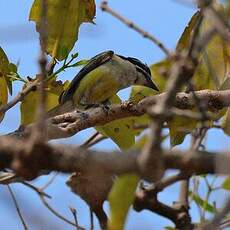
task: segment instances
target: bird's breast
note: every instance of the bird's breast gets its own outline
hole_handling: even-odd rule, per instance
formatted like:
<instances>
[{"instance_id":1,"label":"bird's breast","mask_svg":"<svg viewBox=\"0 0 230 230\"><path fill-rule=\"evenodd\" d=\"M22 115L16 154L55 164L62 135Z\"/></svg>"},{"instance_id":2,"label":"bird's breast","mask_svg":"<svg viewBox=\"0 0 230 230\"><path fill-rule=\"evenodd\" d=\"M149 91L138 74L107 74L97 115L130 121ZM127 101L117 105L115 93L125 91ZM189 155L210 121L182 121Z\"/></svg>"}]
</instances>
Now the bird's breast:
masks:
<instances>
[{"instance_id":1,"label":"bird's breast","mask_svg":"<svg viewBox=\"0 0 230 230\"><path fill-rule=\"evenodd\" d=\"M116 76L106 67L105 66L101 66L91 72L84 77L80 83L78 88L75 92L73 99L75 104L80 106L81 105L86 105L99 104L105 101L118 92L120 88L120 85L118 81Z\"/></svg>"}]
</instances>

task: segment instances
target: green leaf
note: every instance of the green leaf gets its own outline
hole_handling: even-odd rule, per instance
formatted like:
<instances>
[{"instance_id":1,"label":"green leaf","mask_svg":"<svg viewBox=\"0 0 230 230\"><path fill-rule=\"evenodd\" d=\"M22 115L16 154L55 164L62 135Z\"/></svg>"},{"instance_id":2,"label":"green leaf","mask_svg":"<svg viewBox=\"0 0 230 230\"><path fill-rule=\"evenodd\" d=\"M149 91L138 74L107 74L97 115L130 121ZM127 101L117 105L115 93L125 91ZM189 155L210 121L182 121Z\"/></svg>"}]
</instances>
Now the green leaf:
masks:
<instances>
[{"instance_id":1,"label":"green leaf","mask_svg":"<svg viewBox=\"0 0 230 230\"><path fill-rule=\"evenodd\" d=\"M210 213L216 213L216 209L215 206L209 203L205 200L203 199L199 196L190 191L189 194L189 195L194 202L201 207L206 211L208 211Z\"/></svg>"},{"instance_id":2,"label":"green leaf","mask_svg":"<svg viewBox=\"0 0 230 230\"><path fill-rule=\"evenodd\" d=\"M76 67L80 66L85 65L90 61L85 59L83 60L81 60L71 65L71 67Z\"/></svg>"},{"instance_id":3,"label":"green leaf","mask_svg":"<svg viewBox=\"0 0 230 230\"><path fill-rule=\"evenodd\" d=\"M8 88L10 95L12 95L12 90L13 92L12 86L12 82L16 80L19 80L20 78L17 72L17 65L13 64L14 63L9 63L9 74L8 72L7 77L6 79Z\"/></svg>"},{"instance_id":4,"label":"green leaf","mask_svg":"<svg viewBox=\"0 0 230 230\"><path fill-rule=\"evenodd\" d=\"M36 90L32 91L25 97L20 106L21 116L21 125L27 125L35 121L36 117L36 113L38 105L39 97L39 92L36 88ZM66 87L66 83L62 84L60 81L56 81L56 79L53 79L48 82L47 81L46 90L46 103L45 107L46 111L50 110L54 107L59 104L58 100L60 95ZM28 85L26 84L23 86L25 87ZM27 83L30 84L31 82Z\"/></svg>"},{"instance_id":5,"label":"green leaf","mask_svg":"<svg viewBox=\"0 0 230 230\"><path fill-rule=\"evenodd\" d=\"M78 57L79 55L79 53L75 53L71 55L71 58L74 59Z\"/></svg>"},{"instance_id":6,"label":"green leaf","mask_svg":"<svg viewBox=\"0 0 230 230\"><path fill-rule=\"evenodd\" d=\"M19 79L19 76L17 72L17 66L14 64L9 62L9 61L6 54L4 52L2 48L0 46L0 75L4 77L6 82L9 94L12 95L12 81ZM2 82L1 84L3 85L6 84ZM3 92L2 92L3 94L5 93ZM3 88L2 90L4 91Z\"/></svg>"},{"instance_id":7,"label":"green leaf","mask_svg":"<svg viewBox=\"0 0 230 230\"><path fill-rule=\"evenodd\" d=\"M222 184L222 188L226 190L230 190L230 176L226 178Z\"/></svg>"},{"instance_id":8,"label":"green leaf","mask_svg":"<svg viewBox=\"0 0 230 230\"><path fill-rule=\"evenodd\" d=\"M9 68L10 72L15 73L17 73L17 69L18 69L17 65L16 65L13 63L9 63Z\"/></svg>"},{"instance_id":9,"label":"green leaf","mask_svg":"<svg viewBox=\"0 0 230 230\"><path fill-rule=\"evenodd\" d=\"M95 15L95 5L94 0L47 0L47 32L48 36L47 45L47 53L51 55L53 58L57 58L58 60L62 60L66 58L73 47L78 38L78 33L80 25L84 22L89 22L93 23L93 19ZM40 23L41 19L41 0L35 0L32 6L30 13L29 20L36 21L37 30L39 30Z\"/></svg>"}]
</instances>

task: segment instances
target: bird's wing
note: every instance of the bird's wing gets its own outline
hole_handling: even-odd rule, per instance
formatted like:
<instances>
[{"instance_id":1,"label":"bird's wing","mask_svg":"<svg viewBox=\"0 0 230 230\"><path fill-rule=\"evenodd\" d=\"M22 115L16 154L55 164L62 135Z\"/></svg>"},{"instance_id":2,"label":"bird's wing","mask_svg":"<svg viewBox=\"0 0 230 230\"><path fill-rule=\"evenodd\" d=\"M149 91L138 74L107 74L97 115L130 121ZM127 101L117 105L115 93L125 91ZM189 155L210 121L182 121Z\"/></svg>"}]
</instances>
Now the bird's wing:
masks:
<instances>
[{"instance_id":1,"label":"bird's wing","mask_svg":"<svg viewBox=\"0 0 230 230\"><path fill-rule=\"evenodd\" d=\"M84 77L86 75L90 72L98 67L103 64L107 62L111 59L114 54L114 52L112 51L106 51L95 56L91 59L90 60L86 66L84 66L74 78L71 82L69 86L62 94L59 99L59 101L61 104L67 101L72 99L72 97L80 82Z\"/></svg>"}]
</instances>

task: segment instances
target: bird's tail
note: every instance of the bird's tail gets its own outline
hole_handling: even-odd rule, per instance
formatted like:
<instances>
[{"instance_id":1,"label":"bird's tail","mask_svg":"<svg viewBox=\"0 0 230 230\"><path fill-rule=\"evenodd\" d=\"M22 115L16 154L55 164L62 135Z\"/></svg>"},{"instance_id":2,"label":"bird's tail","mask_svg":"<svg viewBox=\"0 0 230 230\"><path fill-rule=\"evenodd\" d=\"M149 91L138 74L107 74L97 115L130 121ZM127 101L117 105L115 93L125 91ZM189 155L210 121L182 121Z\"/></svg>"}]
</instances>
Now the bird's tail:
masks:
<instances>
[{"instance_id":1,"label":"bird's tail","mask_svg":"<svg viewBox=\"0 0 230 230\"><path fill-rule=\"evenodd\" d=\"M74 108L73 102L70 100L68 101L64 102L66 103L60 104L58 105L49 111L47 112L47 116L48 118L63 114L69 112L73 110Z\"/></svg>"}]
</instances>

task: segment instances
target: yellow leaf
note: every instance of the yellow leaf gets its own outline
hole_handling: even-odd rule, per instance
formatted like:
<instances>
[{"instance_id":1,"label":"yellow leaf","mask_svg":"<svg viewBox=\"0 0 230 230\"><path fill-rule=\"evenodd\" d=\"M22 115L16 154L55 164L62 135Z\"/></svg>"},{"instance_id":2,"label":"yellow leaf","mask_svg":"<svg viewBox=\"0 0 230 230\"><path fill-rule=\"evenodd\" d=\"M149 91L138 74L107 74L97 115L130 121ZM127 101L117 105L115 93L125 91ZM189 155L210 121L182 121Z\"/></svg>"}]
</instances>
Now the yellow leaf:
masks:
<instances>
[{"instance_id":1,"label":"yellow leaf","mask_svg":"<svg viewBox=\"0 0 230 230\"><path fill-rule=\"evenodd\" d=\"M109 230L120 230L124 229L125 219L126 221L127 214L132 203L133 203L135 192L138 182L140 178L136 175L129 174L127 175L123 175L116 180L111 191L109 195L110 208L111 214L109 224Z\"/></svg>"},{"instance_id":2,"label":"yellow leaf","mask_svg":"<svg viewBox=\"0 0 230 230\"><path fill-rule=\"evenodd\" d=\"M192 78L195 90L210 89L219 90L223 88L227 81L230 71L230 45L225 41L219 35L215 35L207 45L205 49L201 54L199 58L199 63L194 74L193 78ZM172 145L176 145L182 143L186 134L190 133L193 129L197 127L197 121L191 119L179 117L175 116L169 123L168 121L170 133L170 140ZM179 41L176 49L180 51L189 47L190 40L195 26L199 18L199 11L193 15L193 16L188 24ZM201 35L205 34L210 28L211 24L211 20L205 19L202 23L200 31ZM230 120L229 116L229 112L227 112L224 119L222 124L225 132L228 133L230 132L228 125ZM216 4L216 9L220 14L224 15L225 11L221 5ZM222 117L226 110L223 110L216 114L216 119Z\"/></svg>"},{"instance_id":3,"label":"yellow leaf","mask_svg":"<svg viewBox=\"0 0 230 230\"><path fill-rule=\"evenodd\" d=\"M8 96L7 83L4 77L0 75L0 106L7 104ZM4 114L2 113L0 113L0 123L3 120L4 116Z\"/></svg>"},{"instance_id":4,"label":"yellow leaf","mask_svg":"<svg viewBox=\"0 0 230 230\"><path fill-rule=\"evenodd\" d=\"M225 80L228 75L230 70L229 66L230 60L230 44L221 37L218 34L214 36L206 46L204 50L201 54L199 59L199 63L197 66L196 70L192 79L196 90L207 89L219 89ZM198 21L200 16L199 11L193 15L188 25L180 38L176 49L180 51L189 47L190 40L193 34L194 28ZM212 25L212 21L206 18L202 21L200 32L199 32L201 36L205 34L210 29ZM225 10L221 4L215 4L216 10L222 15L226 14Z\"/></svg>"},{"instance_id":5,"label":"yellow leaf","mask_svg":"<svg viewBox=\"0 0 230 230\"><path fill-rule=\"evenodd\" d=\"M64 60L73 47L78 38L78 33L80 25L84 22L92 22L95 15L95 5L94 0L47 0L47 32L48 36L47 47L47 51L51 56L60 60ZM38 29L41 19L41 0L35 0L32 6L30 13L29 20L35 21Z\"/></svg>"},{"instance_id":6,"label":"yellow leaf","mask_svg":"<svg viewBox=\"0 0 230 230\"><path fill-rule=\"evenodd\" d=\"M135 193L140 177L134 174L125 174L116 179L111 191L110 192L109 197L111 216L108 227L109 227L109 230L120 230L124 229L125 222L127 218L127 216L129 209L133 202L135 197ZM138 140L132 147L131 149L141 149L149 138L146 136L144 136Z\"/></svg>"},{"instance_id":7,"label":"yellow leaf","mask_svg":"<svg viewBox=\"0 0 230 230\"><path fill-rule=\"evenodd\" d=\"M221 120L221 124L223 131L226 133L224 134L230 135L230 110L229 108L225 108L221 110L220 110L218 114L218 119L222 117L223 117L222 122ZM226 90L230 89L230 77L227 77L226 79L220 87L220 90Z\"/></svg>"},{"instance_id":8,"label":"yellow leaf","mask_svg":"<svg viewBox=\"0 0 230 230\"><path fill-rule=\"evenodd\" d=\"M21 112L21 125L27 125L35 121L36 117L36 112L38 105L39 96L39 92L38 90L34 90L29 93L24 99L21 104L20 108ZM62 82L54 80L48 82L46 88L46 111L48 111L60 103L58 101L59 97L59 96L66 87L66 85L61 83ZM26 86L27 85L23 86L26 87Z\"/></svg>"},{"instance_id":9,"label":"yellow leaf","mask_svg":"<svg viewBox=\"0 0 230 230\"><path fill-rule=\"evenodd\" d=\"M123 118L125 119L121 119L113 121L103 126L97 126L96 129L101 133L106 136L110 138L123 150L129 149L135 142L135 136L133 132L132 125L132 120L129 118ZM120 98L116 95L112 97L109 100L111 104L120 104L121 102Z\"/></svg>"},{"instance_id":10,"label":"yellow leaf","mask_svg":"<svg viewBox=\"0 0 230 230\"><path fill-rule=\"evenodd\" d=\"M0 48L0 106L7 104L8 99L8 95L7 82L9 71L10 73L9 66L10 64L6 55L1 47ZM0 121L2 121L4 117L4 114L0 113Z\"/></svg>"},{"instance_id":11,"label":"yellow leaf","mask_svg":"<svg viewBox=\"0 0 230 230\"><path fill-rule=\"evenodd\" d=\"M230 110L229 108L227 109L223 109L223 111L221 111L221 116L222 114L223 118L221 125L223 129L224 133L230 136ZM220 88L221 90L225 90L230 89L230 77L228 77L224 82ZM224 117L223 115L224 113Z\"/></svg>"},{"instance_id":12,"label":"yellow leaf","mask_svg":"<svg viewBox=\"0 0 230 230\"><path fill-rule=\"evenodd\" d=\"M229 191L230 189L230 177L227 177L222 184L221 188L222 187L224 189Z\"/></svg>"},{"instance_id":13,"label":"yellow leaf","mask_svg":"<svg viewBox=\"0 0 230 230\"><path fill-rule=\"evenodd\" d=\"M196 128L197 124L197 120L195 120L183 117L175 116L174 117L171 121L169 121L167 122L169 127L170 141L171 146L174 146L182 143L186 135Z\"/></svg>"},{"instance_id":14,"label":"yellow leaf","mask_svg":"<svg viewBox=\"0 0 230 230\"><path fill-rule=\"evenodd\" d=\"M138 176L131 174L126 174L128 175L123 175L117 178L110 192L109 196L109 200L111 216L109 223L109 229L114 230L123 229L128 211L132 203L134 198L134 194L139 178ZM96 128L99 132L106 136L110 138L123 150L127 150L131 148L135 143L135 134L132 128L132 121L129 117L124 119L120 119L109 123L103 126L97 127ZM120 98L116 95L109 99L111 104L120 104L121 102Z\"/></svg>"},{"instance_id":15,"label":"yellow leaf","mask_svg":"<svg viewBox=\"0 0 230 230\"><path fill-rule=\"evenodd\" d=\"M227 109L227 111L224 116L223 119L221 126L222 125L223 130L225 133L226 134L230 136L230 109Z\"/></svg>"},{"instance_id":16,"label":"yellow leaf","mask_svg":"<svg viewBox=\"0 0 230 230\"><path fill-rule=\"evenodd\" d=\"M179 52L183 50L188 48L189 47L190 39L192 35L194 27L197 23L199 19L200 15L200 11L197 11L192 17L189 22L182 34L177 44L176 49Z\"/></svg>"}]
</instances>

